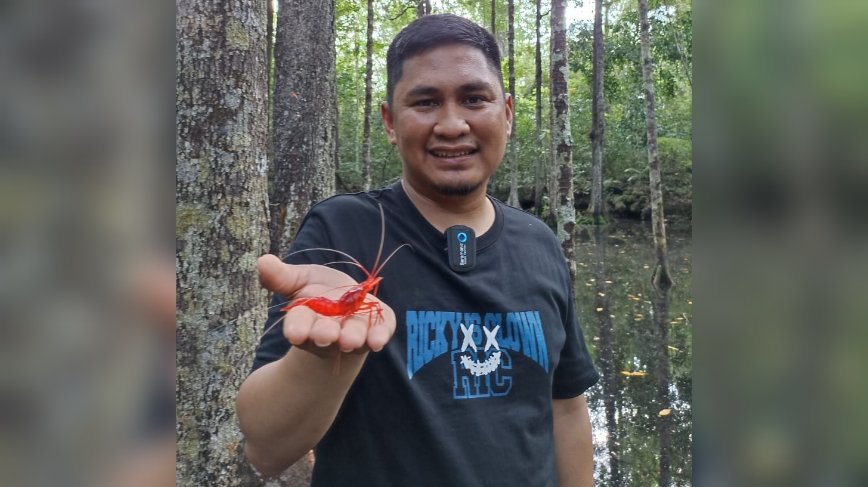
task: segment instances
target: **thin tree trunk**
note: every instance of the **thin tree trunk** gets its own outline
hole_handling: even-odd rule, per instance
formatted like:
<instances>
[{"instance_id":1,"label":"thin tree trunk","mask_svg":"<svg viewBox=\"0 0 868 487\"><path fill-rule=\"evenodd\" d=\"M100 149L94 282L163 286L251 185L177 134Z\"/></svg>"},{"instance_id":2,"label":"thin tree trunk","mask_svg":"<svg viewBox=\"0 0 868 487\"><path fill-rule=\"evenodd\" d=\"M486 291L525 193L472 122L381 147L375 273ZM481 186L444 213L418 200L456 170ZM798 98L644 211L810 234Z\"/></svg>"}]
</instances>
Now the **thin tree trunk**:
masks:
<instances>
[{"instance_id":1,"label":"thin tree trunk","mask_svg":"<svg viewBox=\"0 0 868 487\"><path fill-rule=\"evenodd\" d=\"M609 292L606 281L605 263L606 259L605 250L605 236L601 227L597 225L594 229L595 249L595 287L596 291L595 304L599 327L599 341L597 347L602 378L603 399L606 428L608 433L607 444L610 480L613 487L622 487L623 481L620 466L620 436L617 421L617 409L620 402L620 388L618 383L619 377L616 367L614 336L614 328L611 317Z\"/></svg>"},{"instance_id":2,"label":"thin tree trunk","mask_svg":"<svg viewBox=\"0 0 868 487\"><path fill-rule=\"evenodd\" d=\"M551 202L557 213L557 235L570 266L571 275L575 276L576 267L574 253L574 235L576 215L574 204L572 173L572 140L570 128L568 82L568 55L566 37L566 0L553 0L551 14L550 82L551 86L551 142L552 166L557 172L557 202Z\"/></svg>"},{"instance_id":3,"label":"thin tree trunk","mask_svg":"<svg viewBox=\"0 0 868 487\"><path fill-rule=\"evenodd\" d=\"M361 127L358 115L358 107L362 106L362 98L358 76L359 66L358 27L353 29L354 42L353 40L354 51L353 80L355 100L353 113L354 131L354 160L355 166L361 170L364 180L364 169L362 163L363 159L361 153L362 144L360 143ZM336 188L340 188L341 183L336 183Z\"/></svg>"},{"instance_id":4,"label":"thin tree trunk","mask_svg":"<svg viewBox=\"0 0 868 487\"><path fill-rule=\"evenodd\" d=\"M602 194L602 159L605 128L604 79L603 35L602 26L602 0L595 0L595 13L593 31L593 78L592 129L590 133L592 145L592 165L591 208L595 225L600 225L600 216L605 214L604 200Z\"/></svg>"},{"instance_id":5,"label":"thin tree trunk","mask_svg":"<svg viewBox=\"0 0 868 487\"><path fill-rule=\"evenodd\" d=\"M652 281L656 290L655 303L655 319L659 333L658 362L655 374L657 382L659 403L661 410L670 408L671 401L669 395L670 376L668 352L668 336L669 314L668 310L669 290L673 284L669 270L666 245L665 224L662 201L662 188L658 155L653 68L651 56L647 0L638 0L643 87L645 102L651 202L656 261L653 273ZM660 460L658 483L660 487L669 487L671 475L670 470L671 435L672 423L671 414L659 416Z\"/></svg>"},{"instance_id":6,"label":"thin tree trunk","mask_svg":"<svg viewBox=\"0 0 868 487\"><path fill-rule=\"evenodd\" d=\"M542 192L547 167L543 153L542 136L542 65L541 42L541 0L536 0L536 23L535 27L536 31L535 58L535 92L536 96L535 117L536 126L535 135L535 149L536 153L535 168L535 212L538 217L543 217L543 209Z\"/></svg>"},{"instance_id":7,"label":"thin tree trunk","mask_svg":"<svg viewBox=\"0 0 868 487\"><path fill-rule=\"evenodd\" d=\"M267 123L268 117L267 8L262 2L237 2L230 4L213 0L178 0L176 13L176 135L177 167L176 178L177 352L176 398L177 428L176 480L179 486L220 486L261 485L243 457L235 409L236 392L249 371L258 336L257 328L265 315L267 295L259 286L254 268L256 259L267 250Z\"/></svg>"},{"instance_id":8,"label":"thin tree trunk","mask_svg":"<svg viewBox=\"0 0 868 487\"><path fill-rule=\"evenodd\" d=\"M491 28L491 34L496 37L496 0L491 0L491 16L490 20Z\"/></svg>"},{"instance_id":9,"label":"thin tree trunk","mask_svg":"<svg viewBox=\"0 0 868 487\"><path fill-rule=\"evenodd\" d=\"M371 179L371 123L372 101L372 74L373 68L372 64L373 48L373 21L374 15L373 0L368 0L367 5L366 67L365 78L365 98L363 132L363 144L364 160L362 170L363 187L365 191L370 191L372 182Z\"/></svg>"},{"instance_id":10,"label":"thin tree trunk","mask_svg":"<svg viewBox=\"0 0 868 487\"><path fill-rule=\"evenodd\" d=\"M520 207L518 195L518 168L516 140L516 118L514 115L512 129L510 136L510 191L507 204L517 208ZM508 0L508 65L509 77L508 88L513 101L514 109L516 106L515 94L514 37L514 0Z\"/></svg>"},{"instance_id":11,"label":"thin tree trunk","mask_svg":"<svg viewBox=\"0 0 868 487\"><path fill-rule=\"evenodd\" d=\"M314 204L334 194L336 177L336 125L337 121L335 75L335 0L283 0L279 3L277 34L275 49L275 124L273 133L275 152L275 178L271 198L272 214L270 230L272 238L271 252L279 256L285 254L304 216Z\"/></svg>"},{"instance_id":12,"label":"thin tree trunk","mask_svg":"<svg viewBox=\"0 0 868 487\"><path fill-rule=\"evenodd\" d=\"M430 0L423 0L418 3L417 8L417 18L427 15L431 15L431 7Z\"/></svg>"},{"instance_id":13,"label":"thin tree trunk","mask_svg":"<svg viewBox=\"0 0 868 487\"><path fill-rule=\"evenodd\" d=\"M657 129L655 106L655 92L653 78L653 68L650 49L650 41L647 4L647 0L639 0L640 36L642 65L643 87L645 102L647 137L647 148L649 164L650 188L653 232L655 240L656 262L654 273L654 286L661 291L668 291L672 284L668 263L666 248L666 238L661 177L658 152Z\"/></svg>"}]
</instances>

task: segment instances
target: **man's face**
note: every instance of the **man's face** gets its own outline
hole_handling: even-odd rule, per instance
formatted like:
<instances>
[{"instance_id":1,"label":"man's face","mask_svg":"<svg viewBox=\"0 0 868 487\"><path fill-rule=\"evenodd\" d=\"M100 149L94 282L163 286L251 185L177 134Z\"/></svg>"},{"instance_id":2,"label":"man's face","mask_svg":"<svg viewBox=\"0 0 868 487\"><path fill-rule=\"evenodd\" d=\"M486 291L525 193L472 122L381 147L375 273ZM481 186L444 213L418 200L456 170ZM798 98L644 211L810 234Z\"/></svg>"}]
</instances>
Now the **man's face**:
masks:
<instances>
[{"instance_id":1,"label":"man's face","mask_svg":"<svg viewBox=\"0 0 868 487\"><path fill-rule=\"evenodd\" d=\"M398 147L403 162L404 182L427 197L464 196L485 190L485 185L502 160L513 120L513 105L510 97L504 95L499 79L480 50L464 44L451 44L430 49L404 61L402 78L394 87L392 108L385 103L381 107L384 126L390 142Z\"/></svg>"}]
</instances>

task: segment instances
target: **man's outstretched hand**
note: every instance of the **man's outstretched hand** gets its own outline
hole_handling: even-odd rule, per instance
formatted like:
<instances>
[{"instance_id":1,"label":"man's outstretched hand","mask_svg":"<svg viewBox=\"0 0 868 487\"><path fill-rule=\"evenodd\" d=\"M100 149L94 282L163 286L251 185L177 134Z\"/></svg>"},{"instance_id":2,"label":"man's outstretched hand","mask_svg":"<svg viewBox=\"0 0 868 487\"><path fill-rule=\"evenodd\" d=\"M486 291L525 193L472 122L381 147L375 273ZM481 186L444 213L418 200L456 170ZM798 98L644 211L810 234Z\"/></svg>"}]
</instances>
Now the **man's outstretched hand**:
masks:
<instances>
[{"instance_id":1,"label":"man's outstretched hand","mask_svg":"<svg viewBox=\"0 0 868 487\"><path fill-rule=\"evenodd\" d=\"M352 314L345 320L341 317L331 317L318 314L306 306L298 306L288 311L282 322L283 333L292 345L320 356L334 356L340 351L361 353L381 350L393 335L396 327L395 313L390 307L369 293L365 301L378 303L382 310L382 317L376 312L361 311ZM257 268L262 286L287 298L290 303L295 299L321 296L336 301L357 282L345 273L322 265L288 265L270 253L257 260Z\"/></svg>"}]
</instances>

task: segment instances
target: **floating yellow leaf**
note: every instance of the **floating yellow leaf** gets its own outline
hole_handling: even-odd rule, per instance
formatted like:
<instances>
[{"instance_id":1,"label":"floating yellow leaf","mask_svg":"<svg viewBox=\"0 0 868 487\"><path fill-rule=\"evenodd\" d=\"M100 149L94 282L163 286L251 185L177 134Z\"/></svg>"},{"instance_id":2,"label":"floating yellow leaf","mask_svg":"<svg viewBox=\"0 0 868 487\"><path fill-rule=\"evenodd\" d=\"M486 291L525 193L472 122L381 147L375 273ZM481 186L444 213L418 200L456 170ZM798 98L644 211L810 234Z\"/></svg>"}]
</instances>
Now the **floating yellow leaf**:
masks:
<instances>
[{"instance_id":1,"label":"floating yellow leaf","mask_svg":"<svg viewBox=\"0 0 868 487\"><path fill-rule=\"evenodd\" d=\"M593 337L593 341L599 341L600 339L600 337L595 337L597 336Z\"/></svg>"},{"instance_id":2,"label":"floating yellow leaf","mask_svg":"<svg viewBox=\"0 0 868 487\"><path fill-rule=\"evenodd\" d=\"M678 321L671 321L670 323L674 325L677 325L678 323Z\"/></svg>"},{"instance_id":3,"label":"floating yellow leaf","mask_svg":"<svg viewBox=\"0 0 868 487\"><path fill-rule=\"evenodd\" d=\"M688 304L691 305L692 305L692 301L688 301Z\"/></svg>"},{"instance_id":4,"label":"floating yellow leaf","mask_svg":"<svg viewBox=\"0 0 868 487\"><path fill-rule=\"evenodd\" d=\"M676 351L681 351L677 348L672 346L666 346L670 349Z\"/></svg>"},{"instance_id":5,"label":"floating yellow leaf","mask_svg":"<svg viewBox=\"0 0 868 487\"><path fill-rule=\"evenodd\" d=\"M640 301L640 298L637 297L631 294L628 294L628 297L633 300L636 301Z\"/></svg>"},{"instance_id":6,"label":"floating yellow leaf","mask_svg":"<svg viewBox=\"0 0 868 487\"><path fill-rule=\"evenodd\" d=\"M606 294L598 292L597 294L602 297L606 296L604 295Z\"/></svg>"},{"instance_id":7,"label":"floating yellow leaf","mask_svg":"<svg viewBox=\"0 0 868 487\"><path fill-rule=\"evenodd\" d=\"M657 414L662 417L667 416L672 413L670 409L663 409Z\"/></svg>"},{"instance_id":8,"label":"floating yellow leaf","mask_svg":"<svg viewBox=\"0 0 868 487\"><path fill-rule=\"evenodd\" d=\"M612 284L613 282L609 280L604 281L608 284Z\"/></svg>"},{"instance_id":9,"label":"floating yellow leaf","mask_svg":"<svg viewBox=\"0 0 868 487\"><path fill-rule=\"evenodd\" d=\"M598 312L602 312L603 310L603 308L596 308L597 313Z\"/></svg>"},{"instance_id":10,"label":"floating yellow leaf","mask_svg":"<svg viewBox=\"0 0 868 487\"><path fill-rule=\"evenodd\" d=\"M645 269L649 269L649 265L644 265L643 268Z\"/></svg>"},{"instance_id":11,"label":"floating yellow leaf","mask_svg":"<svg viewBox=\"0 0 868 487\"><path fill-rule=\"evenodd\" d=\"M634 315L638 318L642 318L645 316L642 314L638 313Z\"/></svg>"},{"instance_id":12,"label":"floating yellow leaf","mask_svg":"<svg viewBox=\"0 0 868 487\"><path fill-rule=\"evenodd\" d=\"M629 377L636 376L644 376L648 374L646 372L638 371L633 372L627 371L621 371L621 374Z\"/></svg>"}]
</instances>

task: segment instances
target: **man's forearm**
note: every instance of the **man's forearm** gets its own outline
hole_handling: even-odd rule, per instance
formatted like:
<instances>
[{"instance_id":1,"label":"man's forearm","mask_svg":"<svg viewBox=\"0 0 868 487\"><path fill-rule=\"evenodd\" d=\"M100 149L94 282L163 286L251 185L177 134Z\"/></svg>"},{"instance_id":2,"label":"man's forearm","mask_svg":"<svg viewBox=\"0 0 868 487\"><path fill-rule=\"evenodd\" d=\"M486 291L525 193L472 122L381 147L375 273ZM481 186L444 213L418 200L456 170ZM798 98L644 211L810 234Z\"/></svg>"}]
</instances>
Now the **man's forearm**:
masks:
<instances>
[{"instance_id":1,"label":"man's forearm","mask_svg":"<svg viewBox=\"0 0 868 487\"><path fill-rule=\"evenodd\" d=\"M237 399L237 411L242 432L245 437L245 451L249 460L262 474L276 476L314 447L331 425L351 385L357 376L367 354L341 354L340 365L337 375L333 375L335 358L322 358L306 351L293 347L284 358L262 367L248 377L240 388Z\"/></svg>"},{"instance_id":2,"label":"man's forearm","mask_svg":"<svg viewBox=\"0 0 868 487\"><path fill-rule=\"evenodd\" d=\"M563 487L590 487L594 486L593 446L591 425L586 401L583 394L575 398L558 400L553 400L554 430L556 465L559 485Z\"/></svg>"}]
</instances>

